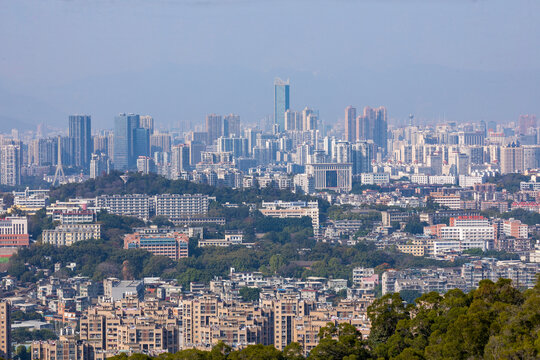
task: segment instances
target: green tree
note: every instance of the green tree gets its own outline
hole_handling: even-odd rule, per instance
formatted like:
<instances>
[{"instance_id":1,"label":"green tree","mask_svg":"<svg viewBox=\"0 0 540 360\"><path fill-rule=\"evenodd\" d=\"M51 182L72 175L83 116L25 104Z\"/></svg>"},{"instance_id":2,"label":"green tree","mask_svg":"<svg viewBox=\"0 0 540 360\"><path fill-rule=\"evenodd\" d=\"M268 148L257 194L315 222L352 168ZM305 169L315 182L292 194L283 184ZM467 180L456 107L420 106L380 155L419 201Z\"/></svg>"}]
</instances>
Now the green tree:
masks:
<instances>
[{"instance_id":1,"label":"green tree","mask_svg":"<svg viewBox=\"0 0 540 360\"><path fill-rule=\"evenodd\" d=\"M302 346L298 343L296 342L292 342L286 346L283 350L283 356L285 360L300 360L304 359Z\"/></svg>"},{"instance_id":2,"label":"green tree","mask_svg":"<svg viewBox=\"0 0 540 360\"><path fill-rule=\"evenodd\" d=\"M20 345L16 348L14 358L16 360L30 360L31 358L31 354L24 345Z\"/></svg>"},{"instance_id":3,"label":"green tree","mask_svg":"<svg viewBox=\"0 0 540 360\"><path fill-rule=\"evenodd\" d=\"M174 227L174 224L170 221L168 217L163 215L159 215L152 218L152 224L159 227Z\"/></svg>"},{"instance_id":4,"label":"green tree","mask_svg":"<svg viewBox=\"0 0 540 360\"><path fill-rule=\"evenodd\" d=\"M271 345L265 346L261 344L257 345L250 345L243 349L238 351L233 352L229 355L228 359L233 360L280 360L284 358L281 352Z\"/></svg>"},{"instance_id":5,"label":"green tree","mask_svg":"<svg viewBox=\"0 0 540 360\"><path fill-rule=\"evenodd\" d=\"M370 358L370 354L360 332L353 326L347 323L342 323L338 325L330 322L319 331L319 343L310 353L309 359L319 360L328 359L328 360L349 359L366 359Z\"/></svg>"},{"instance_id":6,"label":"green tree","mask_svg":"<svg viewBox=\"0 0 540 360\"><path fill-rule=\"evenodd\" d=\"M409 315L399 294L396 293L392 294L387 294L380 298L375 300L367 309L367 314L371 323L371 330L369 339L371 346L375 349L381 346L384 348L385 344L395 331L397 325L400 320L406 319Z\"/></svg>"},{"instance_id":7,"label":"green tree","mask_svg":"<svg viewBox=\"0 0 540 360\"><path fill-rule=\"evenodd\" d=\"M260 288L242 287L239 292L239 294L243 300L244 301L254 302L259 300L259 296L261 291Z\"/></svg>"}]
</instances>

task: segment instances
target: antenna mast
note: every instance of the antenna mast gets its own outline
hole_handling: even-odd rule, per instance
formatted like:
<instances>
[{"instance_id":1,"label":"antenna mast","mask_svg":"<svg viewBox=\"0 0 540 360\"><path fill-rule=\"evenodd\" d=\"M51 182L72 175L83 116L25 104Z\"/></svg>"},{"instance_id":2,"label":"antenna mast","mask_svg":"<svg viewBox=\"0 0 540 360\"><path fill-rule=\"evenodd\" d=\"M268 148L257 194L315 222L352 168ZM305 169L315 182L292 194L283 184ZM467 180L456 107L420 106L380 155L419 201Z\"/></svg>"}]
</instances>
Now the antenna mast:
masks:
<instances>
[{"instance_id":1,"label":"antenna mast","mask_svg":"<svg viewBox=\"0 0 540 360\"><path fill-rule=\"evenodd\" d=\"M60 177L64 183L65 181L65 176L62 163L62 158L61 153L62 155L61 146L61 138L62 137L58 136L58 160L54 178L52 184L52 186L54 186L58 179L58 183L60 186Z\"/></svg>"}]
</instances>

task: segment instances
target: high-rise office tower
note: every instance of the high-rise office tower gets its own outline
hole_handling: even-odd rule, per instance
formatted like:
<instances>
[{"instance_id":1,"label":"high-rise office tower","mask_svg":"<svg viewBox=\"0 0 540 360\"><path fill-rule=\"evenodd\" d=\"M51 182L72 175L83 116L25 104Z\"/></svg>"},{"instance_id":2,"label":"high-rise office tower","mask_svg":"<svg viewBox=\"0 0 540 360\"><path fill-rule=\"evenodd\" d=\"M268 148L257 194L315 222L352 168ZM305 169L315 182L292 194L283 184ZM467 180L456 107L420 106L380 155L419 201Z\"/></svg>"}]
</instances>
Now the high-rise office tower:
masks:
<instances>
[{"instance_id":1,"label":"high-rise office tower","mask_svg":"<svg viewBox=\"0 0 540 360\"><path fill-rule=\"evenodd\" d=\"M135 161L141 156L148 157L150 154L150 132L148 129L139 127L133 130L133 138L134 142L133 149L133 157Z\"/></svg>"},{"instance_id":2,"label":"high-rise office tower","mask_svg":"<svg viewBox=\"0 0 540 360\"><path fill-rule=\"evenodd\" d=\"M290 108L289 95L289 91L290 85L288 79L286 82L278 78L274 82L274 124L278 126L280 132L285 130L285 112Z\"/></svg>"},{"instance_id":3,"label":"high-rise office tower","mask_svg":"<svg viewBox=\"0 0 540 360\"><path fill-rule=\"evenodd\" d=\"M0 304L0 358L3 358L7 360L11 360L11 348L12 344L11 339L11 309L10 304L6 301L2 301Z\"/></svg>"},{"instance_id":4,"label":"high-rise office tower","mask_svg":"<svg viewBox=\"0 0 540 360\"><path fill-rule=\"evenodd\" d=\"M375 122L373 128L373 139L374 143L378 145L383 150L383 154L386 153L387 145L388 130L387 123L387 112L386 108L382 106L375 110Z\"/></svg>"},{"instance_id":5,"label":"high-rise office tower","mask_svg":"<svg viewBox=\"0 0 540 360\"><path fill-rule=\"evenodd\" d=\"M223 124L223 133L222 135L226 137L240 137L241 133L240 132L240 116L235 114L229 114L224 117Z\"/></svg>"},{"instance_id":6,"label":"high-rise office tower","mask_svg":"<svg viewBox=\"0 0 540 360\"><path fill-rule=\"evenodd\" d=\"M69 115L69 130L68 135L71 147L72 158L72 165L86 169L88 167L93 146L91 134L91 117L88 115Z\"/></svg>"},{"instance_id":7,"label":"high-rise office tower","mask_svg":"<svg viewBox=\"0 0 540 360\"><path fill-rule=\"evenodd\" d=\"M221 136L223 135L223 120L221 115L214 114L210 114L206 116L206 129L208 140L208 144L210 145Z\"/></svg>"},{"instance_id":8,"label":"high-rise office tower","mask_svg":"<svg viewBox=\"0 0 540 360\"><path fill-rule=\"evenodd\" d=\"M190 165L194 167L195 165L201 161L201 153L206 150L206 146L204 143L195 141L193 141L189 142L190 162L189 160Z\"/></svg>"},{"instance_id":9,"label":"high-rise office tower","mask_svg":"<svg viewBox=\"0 0 540 360\"><path fill-rule=\"evenodd\" d=\"M148 115L143 115L145 116L140 116L140 120L139 127L146 129L148 129L151 136L154 132L154 121L153 117Z\"/></svg>"},{"instance_id":10,"label":"high-rise office tower","mask_svg":"<svg viewBox=\"0 0 540 360\"><path fill-rule=\"evenodd\" d=\"M501 165L501 173L504 174L510 173L523 172L524 161L523 160L524 155L523 151L523 147L518 144L513 143L505 147L501 147L500 151Z\"/></svg>"},{"instance_id":11,"label":"high-rise office tower","mask_svg":"<svg viewBox=\"0 0 540 360\"><path fill-rule=\"evenodd\" d=\"M345 140L351 142L351 143L357 140L356 135L356 108L352 107L353 106L348 106L345 110Z\"/></svg>"},{"instance_id":12,"label":"high-rise office tower","mask_svg":"<svg viewBox=\"0 0 540 360\"><path fill-rule=\"evenodd\" d=\"M21 181L22 154L20 145L10 144L4 145L0 148L0 184L5 185L13 186L20 185Z\"/></svg>"},{"instance_id":13,"label":"high-rise office tower","mask_svg":"<svg viewBox=\"0 0 540 360\"><path fill-rule=\"evenodd\" d=\"M352 144L351 149L351 155L352 171L353 175L372 172L372 162L374 155L374 143L362 141Z\"/></svg>"},{"instance_id":14,"label":"high-rise office tower","mask_svg":"<svg viewBox=\"0 0 540 360\"><path fill-rule=\"evenodd\" d=\"M356 124L356 140L373 140L376 145L383 150L383 153L386 153L387 147L387 113L385 107L380 107L376 109L369 107L365 107L363 116L358 116Z\"/></svg>"},{"instance_id":15,"label":"high-rise office tower","mask_svg":"<svg viewBox=\"0 0 540 360\"><path fill-rule=\"evenodd\" d=\"M139 125L139 115L123 113L115 117L115 125L113 145L114 147L114 168L118 170L126 170L135 166L136 159L134 156L133 146L134 148L134 131Z\"/></svg>"},{"instance_id":16,"label":"high-rise office tower","mask_svg":"<svg viewBox=\"0 0 540 360\"><path fill-rule=\"evenodd\" d=\"M190 146L183 144L172 147L172 172L175 177L179 177L182 172L190 171Z\"/></svg>"}]
</instances>

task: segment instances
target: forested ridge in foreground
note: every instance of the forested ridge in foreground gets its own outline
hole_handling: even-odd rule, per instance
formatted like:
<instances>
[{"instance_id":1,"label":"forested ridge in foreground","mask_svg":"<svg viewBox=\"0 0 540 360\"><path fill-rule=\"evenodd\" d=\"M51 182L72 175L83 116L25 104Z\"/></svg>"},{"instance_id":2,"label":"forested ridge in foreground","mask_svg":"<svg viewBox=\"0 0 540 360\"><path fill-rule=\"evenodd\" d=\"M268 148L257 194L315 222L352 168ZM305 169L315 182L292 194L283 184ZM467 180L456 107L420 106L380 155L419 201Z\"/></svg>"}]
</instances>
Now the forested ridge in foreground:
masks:
<instances>
[{"instance_id":1,"label":"forested ridge in foreground","mask_svg":"<svg viewBox=\"0 0 540 360\"><path fill-rule=\"evenodd\" d=\"M531 289L522 292L513 287L509 280L501 279L497 283L487 280L481 281L478 288L466 294L459 290L453 290L443 295L434 292L422 295L414 305L404 305L398 294L388 294L376 300L367 310L372 324L371 335L366 339L350 324L335 325L330 323L319 332L319 344L306 357L313 360L408 359L538 359L540 352L540 281ZM304 359L301 346L294 342L281 351L272 346L254 345L235 351L221 342L211 350L205 351L191 349L172 354L162 354L156 357L139 354L114 356L112 360L147 360L154 359L173 360L196 359L205 360L270 359L297 360Z\"/></svg>"}]
</instances>

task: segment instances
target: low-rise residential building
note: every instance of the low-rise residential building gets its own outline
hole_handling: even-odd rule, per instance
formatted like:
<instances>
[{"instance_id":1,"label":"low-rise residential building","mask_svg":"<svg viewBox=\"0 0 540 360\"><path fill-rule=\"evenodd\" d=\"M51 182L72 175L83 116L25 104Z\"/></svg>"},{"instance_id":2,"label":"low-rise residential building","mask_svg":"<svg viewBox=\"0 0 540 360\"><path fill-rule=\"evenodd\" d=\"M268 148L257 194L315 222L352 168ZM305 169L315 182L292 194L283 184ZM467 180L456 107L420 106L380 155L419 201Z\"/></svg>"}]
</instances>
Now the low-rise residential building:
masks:
<instances>
[{"instance_id":1,"label":"low-rise residential building","mask_svg":"<svg viewBox=\"0 0 540 360\"><path fill-rule=\"evenodd\" d=\"M410 219L413 213L396 210L389 210L387 211L383 211L381 212L382 220L382 225L385 226L391 226L395 222L401 222L406 221Z\"/></svg>"},{"instance_id":2,"label":"low-rise residential building","mask_svg":"<svg viewBox=\"0 0 540 360\"><path fill-rule=\"evenodd\" d=\"M143 299L144 294L144 282L139 280L121 280L114 278L108 278L103 280L103 289L105 298L109 299L112 301L121 300L127 298Z\"/></svg>"},{"instance_id":3,"label":"low-rise residential building","mask_svg":"<svg viewBox=\"0 0 540 360\"><path fill-rule=\"evenodd\" d=\"M243 241L243 233L236 231L227 231L225 234L223 239L200 239L198 242L198 246L201 247L215 246L220 247L226 247L234 245L242 245Z\"/></svg>"},{"instance_id":4,"label":"low-rise residential building","mask_svg":"<svg viewBox=\"0 0 540 360\"><path fill-rule=\"evenodd\" d=\"M268 216L282 218L300 218L306 216L311 218L315 237L319 235L319 209L317 201L313 201L305 202L301 201L291 202L286 202L279 200L280 201L268 202L262 202L262 209L259 210L263 215Z\"/></svg>"},{"instance_id":5,"label":"low-rise residential building","mask_svg":"<svg viewBox=\"0 0 540 360\"><path fill-rule=\"evenodd\" d=\"M459 195L447 195L443 193L431 192L430 196L433 200L433 201L442 206L449 207L447 208L452 209L456 210L461 208L461 199Z\"/></svg>"},{"instance_id":6,"label":"low-rise residential building","mask_svg":"<svg viewBox=\"0 0 540 360\"><path fill-rule=\"evenodd\" d=\"M57 221L63 224L72 224L91 223L95 221L96 215L93 210L82 210L75 209L71 210L53 210L52 217L53 221Z\"/></svg>"},{"instance_id":7,"label":"low-rise residential building","mask_svg":"<svg viewBox=\"0 0 540 360\"><path fill-rule=\"evenodd\" d=\"M377 185L381 186L382 185L389 184L390 182L390 174L388 173L362 173L361 176L361 183L367 185Z\"/></svg>"},{"instance_id":8,"label":"low-rise residential building","mask_svg":"<svg viewBox=\"0 0 540 360\"><path fill-rule=\"evenodd\" d=\"M77 242L92 239L101 239L101 225L99 224L73 223L75 224L62 224L56 227L55 229L43 230L42 235L42 242L56 246L70 246Z\"/></svg>"}]
</instances>

